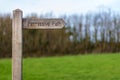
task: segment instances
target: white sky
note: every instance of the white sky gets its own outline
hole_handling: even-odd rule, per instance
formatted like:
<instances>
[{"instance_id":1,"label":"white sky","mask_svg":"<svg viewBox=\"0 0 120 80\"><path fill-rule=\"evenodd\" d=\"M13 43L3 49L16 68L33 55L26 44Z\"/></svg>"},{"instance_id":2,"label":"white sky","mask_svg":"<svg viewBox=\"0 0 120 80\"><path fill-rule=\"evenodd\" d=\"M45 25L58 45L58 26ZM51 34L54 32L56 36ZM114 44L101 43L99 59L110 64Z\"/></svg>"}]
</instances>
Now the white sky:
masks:
<instances>
[{"instance_id":1,"label":"white sky","mask_svg":"<svg viewBox=\"0 0 120 80\"><path fill-rule=\"evenodd\" d=\"M95 11L97 9L99 8L97 7L104 6L108 8L112 9L112 10L120 13L120 0L0 0L0 13L12 13L13 10L19 8L20 10L21 8L24 13L24 15L32 13L43 14L48 12L52 12L56 15L65 14L74 14L85 13L89 11Z\"/></svg>"}]
</instances>

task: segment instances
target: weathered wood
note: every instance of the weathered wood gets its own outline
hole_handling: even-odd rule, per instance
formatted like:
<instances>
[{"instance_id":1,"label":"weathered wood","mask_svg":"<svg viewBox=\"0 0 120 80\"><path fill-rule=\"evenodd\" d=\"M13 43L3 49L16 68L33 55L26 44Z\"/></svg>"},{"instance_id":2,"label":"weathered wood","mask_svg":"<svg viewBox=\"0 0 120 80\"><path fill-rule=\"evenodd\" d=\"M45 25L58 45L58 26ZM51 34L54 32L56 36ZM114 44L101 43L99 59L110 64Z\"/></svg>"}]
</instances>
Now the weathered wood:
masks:
<instances>
[{"instance_id":1,"label":"weathered wood","mask_svg":"<svg viewBox=\"0 0 120 80\"><path fill-rule=\"evenodd\" d=\"M12 26L12 80L22 80L22 11L18 9L17 9L13 11L13 15Z\"/></svg>"},{"instance_id":2,"label":"weathered wood","mask_svg":"<svg viewBox=\"0 0 120 80\"><path fill-rule=\"evenodd\" d=\"M51 19L23 19L23 28L28 29L59 29L63 28L65 24L64 20L59 18L57 19L53 19L55 18Z\"/></svg>"},{"instance_id":3,"label":"weathered wood","mask_svg":"<svg viewBox=\"0 0 120 80\"><path fill-rule=\"evenodd\" d=\"M64 27L65 23L63 20L64 19L22 19L22 11L18 9L17 9L13 11L13 15L12 26L12 80L22 80L22 28L27 29L60 29Z\"/></svg>"}]
</instances>

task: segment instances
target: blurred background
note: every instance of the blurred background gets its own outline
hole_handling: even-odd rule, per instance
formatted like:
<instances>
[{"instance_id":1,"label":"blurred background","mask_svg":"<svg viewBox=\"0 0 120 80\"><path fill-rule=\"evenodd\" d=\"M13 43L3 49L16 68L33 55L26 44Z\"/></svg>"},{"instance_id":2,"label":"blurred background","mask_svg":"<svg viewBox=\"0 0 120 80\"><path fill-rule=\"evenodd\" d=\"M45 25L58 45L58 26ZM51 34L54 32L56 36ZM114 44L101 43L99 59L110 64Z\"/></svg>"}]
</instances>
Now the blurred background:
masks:
<instances>
[{"instance_id":1,"label":"blurred background","mask_svg":"<svg viewBox=\"0 0 120 80\"><path fill-rule=\"evenodd\" d=\"M22 10L23 12L23 17L26 18L60 18L64 19L66 24L64 28L60 30L24 30L23 28L23 56L26 57L32 57L51 56L74 55L80 54L84 54L113 53L120 52L120 9L119 11L120 4L119 6L120 1L118 0L66 0L35 0L37 1L31 0L15 0L17 1L11 0L0 0L0 58L9 57L13 56L12 55L12 12L13 10L18 8Z\"/></svg>"}]
</instances>

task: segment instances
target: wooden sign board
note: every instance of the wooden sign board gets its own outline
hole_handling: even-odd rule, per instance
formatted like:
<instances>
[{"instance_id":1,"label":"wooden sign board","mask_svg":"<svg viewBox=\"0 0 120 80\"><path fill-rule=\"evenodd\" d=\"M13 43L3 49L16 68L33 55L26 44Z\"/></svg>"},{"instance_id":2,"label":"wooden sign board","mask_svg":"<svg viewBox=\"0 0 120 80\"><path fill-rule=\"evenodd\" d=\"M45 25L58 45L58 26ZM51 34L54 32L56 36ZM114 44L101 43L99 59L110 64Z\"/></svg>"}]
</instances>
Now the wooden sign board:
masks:
<instances>
[{"instance_id":1,"label":"wooden sign board","mask_svg":"<svg viewBox=\"0 0 120 80\"><path fill-rule=\"evenodd\" d=\"M63 28L65 24L64 20L59 18L57 19L53 19L55 18L51 19L23 19L23 28L26 29L59 29Z\"/></svg>"}]
</instances>

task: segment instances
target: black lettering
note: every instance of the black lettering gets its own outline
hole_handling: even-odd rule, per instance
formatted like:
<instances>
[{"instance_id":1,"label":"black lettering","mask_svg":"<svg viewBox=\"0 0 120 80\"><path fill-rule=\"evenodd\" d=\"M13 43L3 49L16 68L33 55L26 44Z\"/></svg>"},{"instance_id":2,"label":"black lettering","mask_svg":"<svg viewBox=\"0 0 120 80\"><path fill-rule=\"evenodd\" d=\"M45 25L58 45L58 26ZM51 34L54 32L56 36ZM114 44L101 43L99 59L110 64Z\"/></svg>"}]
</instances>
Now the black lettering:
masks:
<instances>
[{"instance_id":1,"label":"black lettering","mask_svg":"<svg viewBox=\"0 0 120 80\"><path fill-rule=\"evenodd\" d=\"M53 27L55 24L55 22L53 20L52 23Z\"/></svg>"},{"instance_id":2,"label":"black lettering","mask_svg":"<svg viewBox=\"0 0 120 80\"><path fill-rule=\"evenodd\" d=\"M54 25L57 26L61 24L62 23L58 22Z\"/></svg>"},{"instance_id":3,"label":"black lettering","mask_svg":"<svg viewBox=\"0 0 120 80\"><path fill-rule=\"evenodd\" d=\"M50 26L50 23L48 22L47 21L46 26Z\"/></svg>"}]
</instances>

